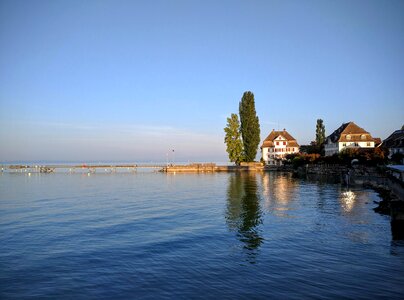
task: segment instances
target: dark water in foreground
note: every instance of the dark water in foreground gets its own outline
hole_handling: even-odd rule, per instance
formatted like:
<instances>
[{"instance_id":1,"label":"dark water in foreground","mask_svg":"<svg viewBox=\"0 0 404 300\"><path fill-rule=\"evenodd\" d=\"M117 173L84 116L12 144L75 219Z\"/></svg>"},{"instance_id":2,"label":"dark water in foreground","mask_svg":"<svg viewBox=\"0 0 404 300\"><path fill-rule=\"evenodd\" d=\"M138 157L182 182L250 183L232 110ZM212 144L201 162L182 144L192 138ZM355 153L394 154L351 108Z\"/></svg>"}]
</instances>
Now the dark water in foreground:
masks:
<instances>
[{"instance_id":1,"label":"dark water in foreground","mask_svg":"<svg viewBox=\"0 0 404 300\"><path fill-rule=\"evenodd\" d=\"M229 299L239 298L308 299L316 298L329 299L349 298L353 299L404 298L404 243L391 239L389 218L372 212L377 195L370 190L354 189L347 190L339 185L303 181L279 174L203 174L171 175L145 172L134 174L62 174L0 174L0 298L136 298L156 299L167 298L208 298Z\"/></svg>"}]
</instances>

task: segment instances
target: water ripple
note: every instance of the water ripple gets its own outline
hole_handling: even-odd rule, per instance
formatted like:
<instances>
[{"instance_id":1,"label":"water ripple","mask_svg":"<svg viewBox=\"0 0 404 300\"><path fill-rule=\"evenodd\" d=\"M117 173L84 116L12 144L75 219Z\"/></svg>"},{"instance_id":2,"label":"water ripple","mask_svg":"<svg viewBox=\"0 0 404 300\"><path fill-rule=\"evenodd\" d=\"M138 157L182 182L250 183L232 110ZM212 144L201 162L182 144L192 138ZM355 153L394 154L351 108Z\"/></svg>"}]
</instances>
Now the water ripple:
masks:
<instances>
[{"instance_id":1,"label":"water ripple","mask_svg":"<svg viewBox=\"0 0 404 300\"><path fill-rule=\"evenodd\" d=\"M336 184L319 183L295 179L287 174L183 174L175 175L139 173L108 176L69 174L38 175L30 177L6 174L0 177L0 186L9 188L0 190L0 298L69 298L204 299L208 298L241 299L337 299L344 298L353 299L403 299L404 261L404 244L400 241L392 241L388 217L373 213L373 201L378 196L371 191L360 189L344 189Z\"/></svg>"}]
</instances>

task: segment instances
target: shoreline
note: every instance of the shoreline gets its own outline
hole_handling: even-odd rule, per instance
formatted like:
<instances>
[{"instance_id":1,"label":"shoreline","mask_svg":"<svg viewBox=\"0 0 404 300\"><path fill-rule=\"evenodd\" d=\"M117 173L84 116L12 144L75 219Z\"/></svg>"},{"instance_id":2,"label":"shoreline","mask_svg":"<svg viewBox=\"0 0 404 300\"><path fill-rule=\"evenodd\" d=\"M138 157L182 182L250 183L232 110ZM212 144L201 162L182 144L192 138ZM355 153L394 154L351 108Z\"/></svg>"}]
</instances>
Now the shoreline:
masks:
<instances>
[{"instance_id":1,"label":"shoreline","mask_svg":"<svg viewBox=\"0 0 404 300\"><path fill-rule=\"evenodd\" d=\"M216 173L272 172L287 172L292 173L300 179L310 178L316 181L320 181L326 177L330 177L334 179L336 183L347 186L368 188L373 190L378 193L381 200L374 203L378 205L374 210L375 212L386 215L390 215L391 226L394 239L404 239L404 183L401 177L395 176L388 167L383 169L375 167L365 166L358 166L350 167L342 165L307 165L294 169L290 166L283 166L273 167L265 166L261 163L243 163L239 165L217 165L214 163L194 163L183 165L131 164L123 164L111 165L113 164L69 165L64 164L56 165L37 165L33 166L27 165L1 165L0 174L7 173L11 174L15 173L26 174L30 176L33 174L42 174L59 173L63 170L67 173L87 174L89 176L98 172L99 174L130 173L136 173L138 169L152 169L156 172L169 174Z\"/></svg>"}]
</instances>

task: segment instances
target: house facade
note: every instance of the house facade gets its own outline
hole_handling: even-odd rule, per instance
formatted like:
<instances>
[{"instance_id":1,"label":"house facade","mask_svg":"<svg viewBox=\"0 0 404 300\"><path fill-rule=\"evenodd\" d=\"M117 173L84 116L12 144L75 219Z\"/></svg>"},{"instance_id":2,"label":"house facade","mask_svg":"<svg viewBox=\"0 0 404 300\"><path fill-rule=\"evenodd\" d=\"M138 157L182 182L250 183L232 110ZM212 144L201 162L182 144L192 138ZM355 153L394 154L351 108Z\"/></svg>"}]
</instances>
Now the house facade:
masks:
<instances>
[{"instance_id":1,"label":"house facade","mask_svg":"<svg viewBox=\"0 0 404 300\"><path fill-rule=\"evenodd\" d=\"M283 131L277 131L273 130L263 142L261 146L262 156L263 159L266 164L275 166L278 165L282 165L285 158L287 154L298 153L299 151L299 146L296 140L284 129Z\"/></svg>"},{"instance_id":2,"label":"house facade","mask_svg":"<svg viewBox=\"0 0 404 300\"><path fill-rule=\"evenodd\" d=\"M375 148L375 140L370 133L365 130L357 125L353 122L349 122L343 124L330 135L326 139L324 146L325 152L325 156L330 156L338 153L346 149L371 148Z\"/></svg>"},{"instance_id":3,"label":"house facade","mask_svg":"<svg viewBox=\"0 0 404 300\"><path fill-rule=\"evenodd\" d=\"M396 130L387 138L383 141L383 145L389 150L389 157L390 159L393 154L400 153L404 155L404 130Z\"/></svg>"}]
</instances>

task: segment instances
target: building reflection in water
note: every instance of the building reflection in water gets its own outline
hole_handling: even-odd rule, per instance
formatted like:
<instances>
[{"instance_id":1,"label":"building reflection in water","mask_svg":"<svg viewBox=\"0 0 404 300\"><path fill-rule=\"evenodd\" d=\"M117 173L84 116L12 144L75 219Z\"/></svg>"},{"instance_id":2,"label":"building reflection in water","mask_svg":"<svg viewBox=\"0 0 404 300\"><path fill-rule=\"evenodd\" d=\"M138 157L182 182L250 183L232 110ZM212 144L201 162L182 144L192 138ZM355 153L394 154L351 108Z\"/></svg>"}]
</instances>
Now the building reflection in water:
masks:
<instances>
[{"instance_id":1,"label":"building reflection in water","mask_svg":"<svg viewBox=\"0 0 404 300\"><path fill-rule=\"evenodd\" d=\"M290 202L295 198L298 187L297 181L292 178L291 174L282 174L264 173L262 176L262 184L263 188L264 204L265 210L270 212L280 217L289 217L287 211L291 209Z\"/></svg>"},{"instance_id":2,"label":"building reflection in water","mask_svg":"<svg viewBox=\"0 0 404 300\"><path fill-rule=\"evenodd\" d=\"M248 254L252 256L253 261L258 249L263 242L259 227L262 222L262 213L260 207L258 192L257 175L256 173L240 173L238 174L232 174L229 178L227 193L227 202L226 221L228 226L231 231L236 231L238 239L243 243L243 248L248 251Z\"/></svg>"}]
</instances>

